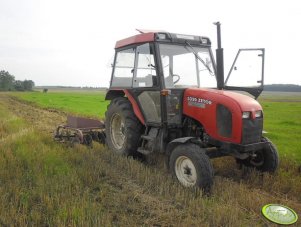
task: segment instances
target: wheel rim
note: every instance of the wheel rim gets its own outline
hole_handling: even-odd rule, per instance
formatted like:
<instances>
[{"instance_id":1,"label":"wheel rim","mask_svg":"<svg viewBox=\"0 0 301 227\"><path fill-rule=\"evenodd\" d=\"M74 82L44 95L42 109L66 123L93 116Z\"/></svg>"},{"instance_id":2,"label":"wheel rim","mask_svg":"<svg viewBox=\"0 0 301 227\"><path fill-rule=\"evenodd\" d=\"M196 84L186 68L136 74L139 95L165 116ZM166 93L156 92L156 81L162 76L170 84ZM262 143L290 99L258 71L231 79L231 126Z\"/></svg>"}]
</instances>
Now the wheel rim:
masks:
<instances>
[{"instance_id":1,"label":"wheel rim","mask_svg":"<svg viewBox=\"0 0 301 227\"><path fill-rule=\"evenodd\" d=\"M184 186L189 187L193 186L196 184L197 178L197 174L196 169L193 163L190 159L185 156L181 156L177 158L175 165L175 172L178 179Z\"/></svg>"},{"instance_id":2,"label":"wheel rim","mask_svg":"<svg viewBox=\"0 0 301 227\"><path fill-rule=\"evenodd\" d=\"M116 149L121 149L123 146L125 142L125 126L123 118L118 114L116 113L112 116L111 121L111 127L110 131L111 139L113 144Z\"/></svg>"},{"instance_id":3,"label":"wheel rim","mask_svg":"<svg viewBox=\"0 0 301 227\"><path fill-rule=\"evenodd\" d=\"M259 151L255 153L256 155L256 157L252 158L250 161L250 162L253 166L258 167L262 166L264 163L264 156L262 151Z\"/></svg>"}]
</instances>

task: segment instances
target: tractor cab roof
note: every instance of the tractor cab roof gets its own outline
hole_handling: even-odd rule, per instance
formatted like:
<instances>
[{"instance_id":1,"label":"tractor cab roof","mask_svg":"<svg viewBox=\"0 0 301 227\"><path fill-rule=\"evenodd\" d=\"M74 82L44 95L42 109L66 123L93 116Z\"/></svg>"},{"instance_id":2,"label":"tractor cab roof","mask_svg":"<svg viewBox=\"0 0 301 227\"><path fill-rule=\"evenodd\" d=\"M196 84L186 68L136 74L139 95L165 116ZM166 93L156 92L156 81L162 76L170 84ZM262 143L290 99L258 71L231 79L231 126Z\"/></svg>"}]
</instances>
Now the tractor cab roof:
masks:
<instances>
[{"instance_id":1,"label":"tractor cab roof","mask_svg":"<svg viewBox=\"0 0 301 227\"><path fill-rule=\"evenodd\" d=\"M115 49L117 49L132 45L143 43L154 42L175 43L181 43L183 44L188 43L192 45L207 46L211 47L211 42L209 38L201 36L187 35L179 34L164 32L146 32L148 33L144 33L133 36L120 40L116 42Z\"/></svg>"}]
</instances>

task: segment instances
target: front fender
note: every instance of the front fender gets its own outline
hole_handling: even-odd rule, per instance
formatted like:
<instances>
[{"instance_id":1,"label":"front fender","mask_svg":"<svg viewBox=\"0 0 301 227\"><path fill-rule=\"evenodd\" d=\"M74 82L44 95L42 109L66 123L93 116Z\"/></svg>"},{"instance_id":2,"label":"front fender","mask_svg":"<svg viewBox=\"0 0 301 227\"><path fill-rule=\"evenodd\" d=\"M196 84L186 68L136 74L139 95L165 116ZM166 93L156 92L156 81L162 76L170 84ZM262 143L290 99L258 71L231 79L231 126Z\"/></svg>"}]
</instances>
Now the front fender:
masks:
<instances>
[{"instance_id":1,"label":"front fender","mask_svg":"<svg viewBox=\"0 0 301 227\"><path fill-rule=\"evenodd\" d=\"M165 151L166 156L165 163L166 161L166 166L169 170L169 162L170 154L171 154L173 149L178 145L180 144L184 144L188 142L192 139L196 137L181 137L183 138L179 138L175 139L168 143L168 145L166 147L166 153Z\"/></svg>"}]
</instances>

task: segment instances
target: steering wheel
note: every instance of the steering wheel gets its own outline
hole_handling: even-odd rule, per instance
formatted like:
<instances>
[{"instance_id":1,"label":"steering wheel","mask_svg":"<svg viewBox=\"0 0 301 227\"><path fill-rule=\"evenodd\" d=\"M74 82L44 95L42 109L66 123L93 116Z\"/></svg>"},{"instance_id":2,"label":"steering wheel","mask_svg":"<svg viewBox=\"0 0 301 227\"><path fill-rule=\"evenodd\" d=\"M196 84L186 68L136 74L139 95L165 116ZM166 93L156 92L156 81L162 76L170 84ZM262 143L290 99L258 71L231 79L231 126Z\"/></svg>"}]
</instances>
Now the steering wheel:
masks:
<instances>
[{"instance_id":1,"label":"steering wheel","mask_svg":"<svg viewBox=\"0 0 301 227\"><path fill-rule=\"evenodd\" d=\"M173 81L174 85L175 84L180 80L180 76L176 74L174 74L172 75ZM174 82L174 78L176 78L175 80Z\"/></svg>"}]
</instances>

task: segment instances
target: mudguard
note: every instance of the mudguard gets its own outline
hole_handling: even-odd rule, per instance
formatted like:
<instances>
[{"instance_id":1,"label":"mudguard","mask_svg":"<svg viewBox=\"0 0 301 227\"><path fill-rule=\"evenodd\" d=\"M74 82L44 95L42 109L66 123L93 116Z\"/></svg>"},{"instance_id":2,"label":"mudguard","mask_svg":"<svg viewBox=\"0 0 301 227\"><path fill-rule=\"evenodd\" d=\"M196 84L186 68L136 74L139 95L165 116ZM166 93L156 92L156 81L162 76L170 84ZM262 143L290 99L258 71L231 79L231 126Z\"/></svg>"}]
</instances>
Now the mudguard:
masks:
<instances>
[{"instance_id":1,"label":"mudguard","mask_svg":"<svg viewBox=\"0 0 301 227\"><path fill-rule=\"evenodd\" d=\"M195 139L195 137L181 137L183 138L179 138L175 139L168 143L167 147L166 148L166 157L165 162L168 169L169 169L169 161L170 155L173 150L176 146L180 144L184 144L192 140L193 139Z\"/></svg>"},{"instance_id":2,"label":"mudguard","mask_svg":"<svg viewBox=\"0 0 301 227\"><path fill-rule=\"evenodd\" d=\"M168 143L167 147L166 148L166 154L169 156L172 151L175 147L175 146L179 144L183 144L189 142L190 140L196 138L194 137L181 137L183 138L179 138L175 139Z\"/></svg>"},{"instance_id":3,"label":"mudguard","mask_svg":"<svg viewBox=\"0 0 301 227\"><path fill-rule=\"evenodd\" d=\"M111 100L117 97L124 97L126 94L126 96L131 103L133 108L133 110L136 116L143 125L145 125L145 120L143 115L139 107L139 106L134 98L130 93L128 90L124 89L112 89L114 90L109 90L106 95L105 100Z\"/></svg>"}]
</instances>

